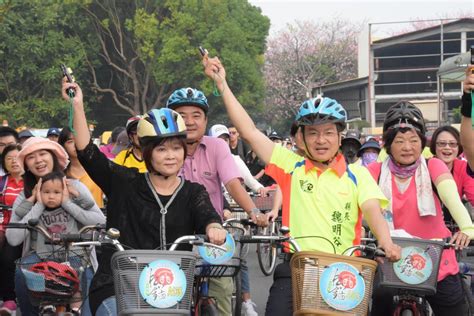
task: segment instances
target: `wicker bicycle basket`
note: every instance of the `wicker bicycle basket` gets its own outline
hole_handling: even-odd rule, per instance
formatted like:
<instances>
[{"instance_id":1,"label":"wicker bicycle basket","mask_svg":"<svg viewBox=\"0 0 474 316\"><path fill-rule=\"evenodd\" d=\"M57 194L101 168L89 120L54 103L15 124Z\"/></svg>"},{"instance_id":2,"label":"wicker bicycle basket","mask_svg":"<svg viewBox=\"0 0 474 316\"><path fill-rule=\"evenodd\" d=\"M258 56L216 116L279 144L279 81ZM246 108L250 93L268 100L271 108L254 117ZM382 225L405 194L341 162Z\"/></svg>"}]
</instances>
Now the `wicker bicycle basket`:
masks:
<instances>
[{"instance_id":1,"label":"wicker bicycle basket","mask_svg":"<svg viewBox=\"0 0 474 316\"><path fill-rule=\"evenodd\" d=\"M111 264L114 280L115 291L118 310L118 315L189 315L191 308L192 291L196 257L194 253L187 251L140 250L128 250L126 251L116 252L112 257ZM140 278L146 273L145 269L150 269L157 261L169 263L173 266L175 266L184 273L186 286L181 299L171 306L166 307L154 305L162 294L153 294L156 293L170 293L173 285L165 286L160 288L159 284L151 282L157 292L149 291L150 295L144 296L140 289ZM150 296L154 298L153 303L149 300Z\"/></svg>"},{"instance_id":2,"label":"wicker bicycle basket","mask_svg":"<svg viewBox=\"0 0 474 316\"><path fill-rule=\"evenodd\" d=\"M436 289L439 266L444 246L444 242L409 238L393 237L394 243L402 247L402 259L398 262L394 263L386 261L381 266L381 281L380 285L387 288L391 288L404 291L413 291L421 295L432 295L436 293ZM422 254L415 254L419 252Z\"/></svg>"},{"instance_id":3,"label":"wicker bicycle basket","mask_svg":"<svg viewBox=\"0 0 474 316\"><path fill-rule=\"evenodd\" d=\"M262 211L268 211L272 209L274 199L275 191L269 191L267 195L268 196L251 196L251 198L256 206L256 207Z\"/></svg>"},{"instance_id":4,"label":"wicker bicycle basket","mask_svg":"<svg viewBox=\"0 0 474 316\"><path fill-rule=\"evenodd\" d=\"M338 255L313 251L302 251L294 254L290 262L292 279L293 301L293 305L294 315L355 315L359 316L366 315L368 310L369 302L372 292L372 288L375 271L377 265L375 261L362 258ZM357 305L345 310L338 310L328 304L321 293L320 287L326 277L336 265L342 265L349 266L357 273L357 278L359 283L358 288L363 290L359 293ZM330 280L337 279L338 275L335 275L335 279L332 275ZM355 294L346 293L347 296Z\"/></svg>"},{"instance_id":5,"label":"wicker bicycle basket","mask_svg":"<svg viewBox=\"0 0 474 316\"><path fill-rule=\"evenodd\" d=\"M63 249L55 250L51 252L34 254L23 257L16 261L16 265L19 272L25 281L29 299L33 306L50 305L66 305L75 302L80 302L86 297L80 292L83 273L90 264L90 250L83 248L79 249L66 251Z\"/></svg>"}]
</instances>

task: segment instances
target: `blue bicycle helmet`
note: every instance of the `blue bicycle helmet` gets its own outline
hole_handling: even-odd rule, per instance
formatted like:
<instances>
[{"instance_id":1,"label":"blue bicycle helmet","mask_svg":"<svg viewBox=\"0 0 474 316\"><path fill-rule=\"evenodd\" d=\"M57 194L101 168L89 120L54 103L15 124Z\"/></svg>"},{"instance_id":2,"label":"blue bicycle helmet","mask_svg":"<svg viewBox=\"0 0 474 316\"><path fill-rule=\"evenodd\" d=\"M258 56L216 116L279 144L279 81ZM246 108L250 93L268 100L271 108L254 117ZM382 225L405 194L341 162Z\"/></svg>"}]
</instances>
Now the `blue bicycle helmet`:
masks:
<instances>
[{"instance_id":1,"label":"blue bicycle helmet","mask_svg":"<svg viewBox=\"0 0 474 316\"><path fill-rule=\"evenodd\" d=\"M137 131L138 136L141 142L158 138L177 137L186 137L186 128L184 120L179 113L167 108L163 108L159 109L154 109L145 114L138 124Z\"/></svg>"},{"instance_id":2,"label":"blue bicycle helmet","mask_svg":"<svg viewBox=\"0 0 474 316\"><path fill-rule=\"evenodd\" d=\"M175 90L168 99L167 102L166 107L174 110L181 105L194 105L200 107L207 114L209 107L207 99L203 92L199 90L191 88L180 88L182 89Z\"/></svg>"},{"instance_id":3,"label":"blue bicycle helmet","mask_svg":"<svg viewBox=\"0 0 474 316\"><path fill-rule=\"evenodd\" d=\"M317 125L327 123L335 123L339 125L344 129L347 116L346 110L343 107L343 106L333 99L325 97L315 97L317 98L309 99L302 103L298 112L295 119L299 126Z\"/></svg>"}]
</instances>

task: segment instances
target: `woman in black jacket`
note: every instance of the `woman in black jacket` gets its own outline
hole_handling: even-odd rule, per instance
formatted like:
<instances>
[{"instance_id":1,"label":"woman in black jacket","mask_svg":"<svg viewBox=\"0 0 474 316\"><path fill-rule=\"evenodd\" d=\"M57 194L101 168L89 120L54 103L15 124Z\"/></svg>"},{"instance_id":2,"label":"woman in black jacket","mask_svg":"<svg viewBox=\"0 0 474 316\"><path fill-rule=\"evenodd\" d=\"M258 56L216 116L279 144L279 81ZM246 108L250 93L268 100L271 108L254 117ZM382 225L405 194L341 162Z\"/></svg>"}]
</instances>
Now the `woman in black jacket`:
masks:
<instances>
[{"instance_id":1,"label":"woman in black jacket","mask_svg":"<svg viewBox=\"0 0 474 316\"><path fill-rule=\"evenodd\" d=\"M150 110L139 122L137 131L148 173L139 173L137 169L120 166L110 161L91 141L83 106L83 96L80 87L75 83L67 83L64 79L62 87L63 98L70 100L66 90L71 88L76 91L73 99L75 139L80 161L94 182L99 185L107 197L107 228L113 227L119 229L121 233L120 242L127 247L138 249L147 249L164 248L167 244L184 235L206 233L211 243L222 244L227 233L222 229L220 217L212 206L208 193L202 185L185 180L178 175L186 156L186 129L183 119L178 113L166 108ZM99 261L99 268L92 282L90 293L91 311L97 315L116 315L113 281L110 260L113 250L104 249Z\"/></svg>"}]
</instances>

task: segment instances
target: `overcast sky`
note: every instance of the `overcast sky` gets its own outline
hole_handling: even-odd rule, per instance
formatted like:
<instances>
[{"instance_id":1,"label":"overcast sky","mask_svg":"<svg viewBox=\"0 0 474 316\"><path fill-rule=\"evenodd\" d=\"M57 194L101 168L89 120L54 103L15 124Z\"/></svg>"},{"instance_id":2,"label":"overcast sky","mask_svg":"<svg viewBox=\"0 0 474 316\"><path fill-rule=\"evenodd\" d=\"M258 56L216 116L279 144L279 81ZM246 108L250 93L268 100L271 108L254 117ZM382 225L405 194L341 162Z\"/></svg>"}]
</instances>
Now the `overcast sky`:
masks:
<instances>
[{"instance_id":1,"label":"overcast sky","mask_svg":"<svg viewBox=\"0 0 474 316\"><path fill-rule=\"evenodd\" d=\"M431 19L451 17L458 17L460 13L469 14L474 18L474 0L400 0L396 1L390 0L283 0L249 0L252 4L261 8L264 15L268 16L271 21L271 33L283 28L286 24L298 20L328 21L332 18L342 18L357 22L366 21L372 23L383 22L406 21L418 19ZM408 24L392 24L388 25L376 25L376 29L380 31L380 35L386 34L390 34L398 30L408 28Z\"/></svg>"}]
</instances>

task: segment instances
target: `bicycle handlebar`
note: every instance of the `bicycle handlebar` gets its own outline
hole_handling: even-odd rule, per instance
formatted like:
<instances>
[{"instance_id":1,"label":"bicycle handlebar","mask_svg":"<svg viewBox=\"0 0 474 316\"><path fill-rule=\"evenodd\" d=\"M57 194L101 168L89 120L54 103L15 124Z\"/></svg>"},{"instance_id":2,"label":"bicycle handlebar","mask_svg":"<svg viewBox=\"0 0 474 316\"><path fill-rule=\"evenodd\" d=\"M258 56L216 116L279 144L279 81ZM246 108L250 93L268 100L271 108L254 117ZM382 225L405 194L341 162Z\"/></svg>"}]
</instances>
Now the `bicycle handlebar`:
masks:
<instances>
[{"instance_id":1,"label":"bicycle handlebar","mask_svg":"<svg viewBox=\"0 0 474 316\"><path fill-rule=\"evenodd\" d=\"M296 252L302 251L298 244L297 241L290 236L274 235L275 236L267 235L257 235L245 236L245 235L240 237L238 241L242 243L268 243L272 241L279 243L289 242Z\"/></svg>"},{"instance_id":2,"label":"bicycle handlebar","mask_svg":"<svg viewBox=\"0 0 474 316\"><path fill-rule=\"evenodd\" d=\"M202 235L196 234L198 235L187 235L180 237L174 241L170 248L169 247L169 251L174 251L181 244L187 243L192 245L201 246L209 246L223 251L227 251L227 249L218 245L208 242L208 238L206 235Z\"/></svg>"},{"instance_id":3,"label":"bicycle handlebar","mask_svg":"<svg viewBox=\"0 0 474 316\"><path fill-rule=\"evenodd\" d=\"M80 242L92 242L98 240L99 236L97 232L87 233L84 232L92 230L97 231L104 229L105 225L100 224L84 226L77 233L57 234L51 234L43 227L38 225L38 219L31 219L26 223L10 223L6 225L6 229L27 229L31 231L35 231L39 232L47 238L51 243L56 244L70 244Z\"/></svg>"},{"instance_id":4,"label":"bicycle handlebar","mask_svg":"<svg viewBox=\"0 0 474 316\"><path fill-rule=\"evenodd\" d=\"M11 206L5 204L1 204L0 202L0 210L3 210L1 211L5 210L12 211L12 206Z\"/></svg>"}]
</instances>

